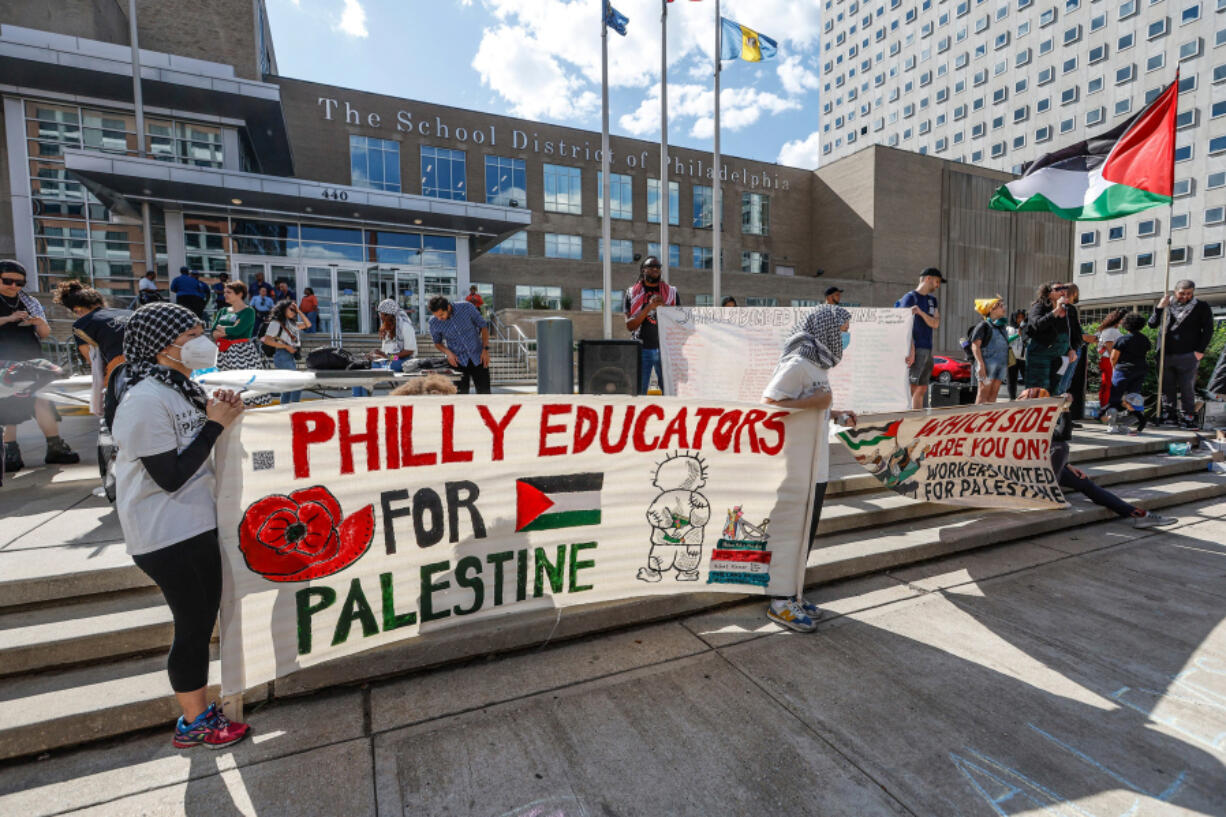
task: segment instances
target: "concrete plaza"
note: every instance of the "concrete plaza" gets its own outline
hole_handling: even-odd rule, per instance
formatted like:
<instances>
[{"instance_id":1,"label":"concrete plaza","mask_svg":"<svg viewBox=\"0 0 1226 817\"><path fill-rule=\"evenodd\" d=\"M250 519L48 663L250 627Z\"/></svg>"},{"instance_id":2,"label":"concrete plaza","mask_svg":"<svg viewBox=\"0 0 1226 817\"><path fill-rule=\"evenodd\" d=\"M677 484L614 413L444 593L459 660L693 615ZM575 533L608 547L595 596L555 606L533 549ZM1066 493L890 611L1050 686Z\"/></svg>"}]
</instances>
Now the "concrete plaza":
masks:
<instances>
[{"instance_id":1,"label":"concrete plaza","mask_svg":"<svg viewBox=\"0 0 1226 817\"><path fill-rule=\"evenodd\" d=\"M256 734L230 752L171 750L168 727L0 767L0 814L193 815L700 815L783 814L1115 817L1119 815L1226 814L1226 501L1213 499L1169 509L1182 523L1164 531L1138 531L1120 522L1102 523L823 586L811 596L833 613L812 636L782 632L764 619L762 602L744 602L704 613L395 679L282 700L248 712Z\"/></svg>"}]
</instances>

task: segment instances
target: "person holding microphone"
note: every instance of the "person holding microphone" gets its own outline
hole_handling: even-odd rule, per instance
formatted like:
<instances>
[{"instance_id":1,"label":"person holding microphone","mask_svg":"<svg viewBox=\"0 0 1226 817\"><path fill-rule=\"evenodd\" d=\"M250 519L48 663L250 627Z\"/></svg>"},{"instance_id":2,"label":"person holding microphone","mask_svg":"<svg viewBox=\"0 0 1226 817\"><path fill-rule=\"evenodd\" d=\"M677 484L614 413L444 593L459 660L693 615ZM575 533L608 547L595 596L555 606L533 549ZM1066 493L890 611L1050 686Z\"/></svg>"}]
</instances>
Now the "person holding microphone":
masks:
<instances>
[{"instance_id":1,"label":"person holding microphone","mask_svg":"<svg viewBox=\"0 0 1226 817\"><path fill-rule=\"evenodd\" d=\"M679 292L676 288L661 280L661 262L656 256L647 256L641 263L639 281L626 292L623 305L626 328L640 344L640 375L639 394L646 394L650 385L652 370L656 372L658 382L663 386L663 378L656 310L661 306L679 306Z\"/></svg>"}]
</instances>

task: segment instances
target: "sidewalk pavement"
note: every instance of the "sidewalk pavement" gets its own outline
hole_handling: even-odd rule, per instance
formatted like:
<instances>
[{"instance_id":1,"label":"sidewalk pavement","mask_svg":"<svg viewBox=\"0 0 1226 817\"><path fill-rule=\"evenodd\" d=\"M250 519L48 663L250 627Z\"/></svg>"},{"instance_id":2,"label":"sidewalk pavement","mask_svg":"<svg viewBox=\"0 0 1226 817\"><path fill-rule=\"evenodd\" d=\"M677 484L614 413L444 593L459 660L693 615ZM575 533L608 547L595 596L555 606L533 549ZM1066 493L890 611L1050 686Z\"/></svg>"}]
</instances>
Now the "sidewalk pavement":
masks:
<instances>
[{"instance_id":1,"label":"sidewalk pavement","mask_svg":"<svg viewBox=\"0 0 1226 817\"><path fill-rule=\"evenodd\" d=\"M229 752L173 751L168 728L0 768L0 814L183 815L483 815L498 816L823 814L972 817L1023 814L1079 816L1226 814L1226 501L1211 500L1171 509L1182 524L1166 531L1138 531L1119 521L1100 524L825 586L811 596L832 613L812 636L781 631L763 618L763 602L746 602L685 618L274 704L249 712L255 736Z\"/></svg>"}]
</instances>

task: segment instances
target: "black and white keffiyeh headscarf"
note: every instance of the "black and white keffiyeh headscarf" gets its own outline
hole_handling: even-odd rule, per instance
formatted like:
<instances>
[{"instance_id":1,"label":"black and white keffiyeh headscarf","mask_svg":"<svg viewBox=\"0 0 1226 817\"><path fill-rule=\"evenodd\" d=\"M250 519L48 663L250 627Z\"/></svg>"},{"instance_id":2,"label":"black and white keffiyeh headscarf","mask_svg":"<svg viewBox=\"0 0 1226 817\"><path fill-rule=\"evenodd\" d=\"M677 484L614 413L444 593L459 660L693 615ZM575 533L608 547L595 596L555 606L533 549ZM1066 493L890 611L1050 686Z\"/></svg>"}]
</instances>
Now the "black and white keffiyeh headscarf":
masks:
<instances>
[{"instance_id":1,"label":"black and white keffiyeh headscarf","mask_svg":"<svg viewBox=\"0 0 1226 817\"><path fill-rule=\"evenodd\" d=\"M806 358L822 369L831 369L839 363L843 353L841 333L841 327L850 321L851 315L847 309L834 305L824 304L816 307L795 326L792 333L786 341L780 359L795 355Z\"/></svg>"},{"instance_id":2,"label":"black and white keffiyeh headscarf","mask_svg":"<svg viewBox=\"0 0 1226 817\"><path fill-rule=\"evenodd\" d=\"M377 313L392 315L401 320L410 321L409 316L394 299L388 298L379 302L376 308Z\"/></svg>"},{"instance_id":3,"label":"black and white keffiyeh headscarf","mask_svg":"<svg viewBox=\"0 0 1226 817\"><path fill-rule=\"evenodd\" d=\"M179 336L201 322L191 310L177 304L160 302L145 305L136 310L126 324L123 345L127 368L127 389L146 378L152 378L178 391L190 402L203 412L208 404L206 394L200 386L179 372L157 363L157 356Z\"/></svg>"},{"instance_id":4,"label":"black and white keffiyeh headscarf","mask_svg":"<svg viewBox=\"0 0 1226 817\"><path fill-rule=\"evenodd\" d=\"M1192 297L1185 303L1181 303L1174 299L1169 302L1169 318L1167 332L1171 333L1175 332L1182 323L1192 312L1198 302L1197 297Z\"/></svg>"}]
</instances>

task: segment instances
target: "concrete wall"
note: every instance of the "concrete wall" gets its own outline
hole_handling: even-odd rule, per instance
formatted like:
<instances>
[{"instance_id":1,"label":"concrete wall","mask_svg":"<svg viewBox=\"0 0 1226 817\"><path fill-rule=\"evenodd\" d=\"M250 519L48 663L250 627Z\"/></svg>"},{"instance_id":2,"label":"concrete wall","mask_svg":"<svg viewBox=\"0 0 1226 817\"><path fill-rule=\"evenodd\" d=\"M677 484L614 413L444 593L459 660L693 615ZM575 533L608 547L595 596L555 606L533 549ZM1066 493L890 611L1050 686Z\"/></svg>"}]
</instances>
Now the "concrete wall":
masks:
<instances>
[{"instance_id":1,"label":"concrete wall","mask_svg":"<svg viewBox=\"0 0 1226 817\"><path fill-rule=\"evenodd\" d=\"M843 161L820 167L813 175L813 190L810 216L811 234L811 254L815 268L824 269L823 288L834 285L844 288L844 300L865 304L876 303L873 290L875 193L874 183L875 151L867 150L848 157Z\"/></svg>"},{"instance_id":2,"label":"concrete wall","mask_svg":"<svg viewBox=\"0 0 1226 817\"><path fill-rule=\"evenodd\" d=\"M17 26L124 45L129 45L127 9L127 0L0 0L0 22Z\"/></svg>"},{"instance_id":3,"label":"concrete wall","mask_svg":"<svg viewBox=\"0 0 1226 817\"><path fill-rule=\"evenodd\" d=\"M234 65L237 76L259 80L254 0L137 0L140 46L144 49ZM0 0L0 21L19 26L124 45L129 43L128 0Z\"/></svg>"}]
</instances>

